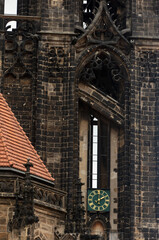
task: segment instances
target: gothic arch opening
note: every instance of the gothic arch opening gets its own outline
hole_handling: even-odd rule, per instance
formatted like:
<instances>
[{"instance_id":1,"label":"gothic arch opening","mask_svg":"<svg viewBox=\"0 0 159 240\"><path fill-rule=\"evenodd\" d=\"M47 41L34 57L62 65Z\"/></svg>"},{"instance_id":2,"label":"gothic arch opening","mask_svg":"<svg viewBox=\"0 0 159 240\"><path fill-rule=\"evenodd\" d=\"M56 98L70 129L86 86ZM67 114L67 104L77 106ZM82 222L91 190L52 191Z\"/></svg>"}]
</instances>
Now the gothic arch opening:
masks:
<instances>
[{"instance_id":1,"label":"gothic arch opening","mask_svg":"<svg viewBox=\"0 0 159 240\"><path fill-rule=\"evenodd\" d=\"M124 84L126 76L126 72L125 67L119 60L115 55L111 55L109 51L103 50L99 50L94 54L93 54L80 73L79 82L82 82L88 85L91 85L95 87L103 93L101 94L105 94L111 97L118 102L123 105L124 103Z\"/></svg>"},{"instance_id":2,"label":"gothic arch opening","mask_svg":"<svg viewBox=\"0 0 159 240\"><path fill-rule=\"evenodd\" d=\"M120 212L119 205L120 200L122 197L120 194L120 174L119 172L124 160L124 146L125 102L127 99L126 89L128 78L127 72L124 64L119 57L106 50L99 50L89 55L88 59L86 58L79 72L78 85L79 107L79 149L80 153L79 176L84 184L82 187L82 194L84 198L84 202L86 213L86 223L87 223L93 220L95 215L102 215L104 220L94 226L95 231L99 228L98 230L106 229L105 236L112 234L114 236L118 234L117 220ZM88 226L91 233L92 227ZM109 230L107 227L109 224Z\"/></svg>"},{"instance_id":3,"label":"gothic arch opening","mask_svg":"<svg viewBox=\"0 0 159 240\"><path fill-rule=\"evenodd\" d=\"M103 236L105 231L103 223L100 221L98 220L94 222L91 227L91 234L94 235L98 235Z\"/></svg>"}]
</instances>

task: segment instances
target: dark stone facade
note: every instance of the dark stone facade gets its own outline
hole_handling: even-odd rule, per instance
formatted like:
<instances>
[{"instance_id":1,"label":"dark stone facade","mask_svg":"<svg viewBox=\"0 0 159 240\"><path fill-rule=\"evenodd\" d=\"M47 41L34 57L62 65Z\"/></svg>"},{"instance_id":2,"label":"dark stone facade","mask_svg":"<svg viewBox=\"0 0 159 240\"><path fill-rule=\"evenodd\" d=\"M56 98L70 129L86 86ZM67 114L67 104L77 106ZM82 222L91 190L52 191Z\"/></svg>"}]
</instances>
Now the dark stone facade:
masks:
<instances>
[{"instance_id":1,"label":"dark stone facade","mask_svg":"<svg viewBox=\"0 0 159 240\"><path fill-rule=\"evenodd\" d=\"M120 130L119 138L124 139L124 145L118 149L118 217L117 221L118 231L122 233L121 239L158 239L159 203L158 187L159 173L158 155L159 149L158 143L159 133L159 111L158 107L159 95L159 85L158 81L159 71L159 27L158 0L138 0L130 1L114 0L110 3L102 0L94 5L95 9L92 15L92 19L86 22L89 26L85 29L82 28L83 19L82 8L83 3L79 0L45 0L27 1L19 0L18 17L9 17L1 16L0 26L3 26L0 38L0 47L1 63L0 67L1 81L1 91L15 114L18 120L49 169L54 175L56 187L67 192L67 212L66 233L80 233L85 234L84 217L84 211L82 205L81 183L79 177L79 102L81 101L98 111L116 124ZM101 51L111 55L110 61L115 60L119 69L113 73L113 67L109 68L114 77L119 74L123 82L122 91L124 97L122 105L118 99L109 100L111 87L107 93L109 97L104 95L94 87L91 94L87 94L90 86L85 90L81 85L86 83L84 76L90 67L90 63ZM10 32L4 30L5 24L12 19L17 21L17 30Z\"/></svg>"}]
</instances>

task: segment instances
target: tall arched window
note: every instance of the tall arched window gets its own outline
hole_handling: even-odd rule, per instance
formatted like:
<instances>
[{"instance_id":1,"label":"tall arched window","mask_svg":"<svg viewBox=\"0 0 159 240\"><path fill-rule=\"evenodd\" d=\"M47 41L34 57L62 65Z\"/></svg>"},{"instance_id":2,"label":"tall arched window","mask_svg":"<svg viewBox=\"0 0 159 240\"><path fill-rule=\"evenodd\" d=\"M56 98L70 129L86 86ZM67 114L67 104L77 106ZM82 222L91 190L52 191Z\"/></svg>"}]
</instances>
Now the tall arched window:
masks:
<instances>
[{"instance_id":1,"label":"tall arched window","mask_svg":"<svg viewBox=\"0 0 159 240\"><path fill-rule=\"evenodd\" d=\"M88 187L91 188L102 188L109 189L109 185L110 179L109 174L110 176L110 163L109 159L110 151L110 143L109 122L102 119L99 116L91 114L90 116L89 127L89 154L88 175Z\"/></svg>"},{"instance_id":2,"label":"tall arched window","mask_svg":"<svg viewBox=\"0 0 159 240\"><path fill-rule=\"evenodd\" d=\"M109 232L110 228L113 233L117 234L117 223L119 207L118 206L118 185L119 181L118 174L118 169L121 158L121 153L124 146L124 140L122 136L124 120L125 88L125 81L127 74L124 64L117 55L106 49L98 49L98 51L90 53L85 65L82 62L78 85L79 91L79 112L80 156L80 165L79 174L82 184L83 182L82 191L86 213L86 219L88 226L90 222L94 228L92 231L102 229L100 224L94 224L101 222L103 224L105 233L105 239ZM99 219L99 215L104 217L103 219ZM106 223L104 219L107 219Z\"/></svg>"},{"instance_id":3,"label":"tall arched window","mask_svg":"<svg viewBox=\"0 0 159 240\"><path fill-rule=\"evenodd\" d=\"M88 208L88 197L89 193L93 190L103 190L110 193L110 208L106 211L101 213L108 219L113 230L117 232L117 228L113 221L117 218L117 214L115 211L117 208L117 200L115 203L114 199L117 199L117 180L118 182L116 170L118 166L118 158L119 130L118 126L108 119L103 115L98 112L98 109L94 110L88 105L82 102L80 102L79 126L80 136L80 177L83 184L82 189L82 193L84 198L85 208L87 212L87 216L91 217L93 229L91 228L92 234L101 228L98 224L94 226L94 221L93 214L96 214L96 208L94 211ZM101 195L98 193L100 201L105 198L105 195ZM104 222L105 230L108 234L109 230L105 225ZM100 207L100 202L95 197L95 200Z\"/></svg>"}]
</instances>

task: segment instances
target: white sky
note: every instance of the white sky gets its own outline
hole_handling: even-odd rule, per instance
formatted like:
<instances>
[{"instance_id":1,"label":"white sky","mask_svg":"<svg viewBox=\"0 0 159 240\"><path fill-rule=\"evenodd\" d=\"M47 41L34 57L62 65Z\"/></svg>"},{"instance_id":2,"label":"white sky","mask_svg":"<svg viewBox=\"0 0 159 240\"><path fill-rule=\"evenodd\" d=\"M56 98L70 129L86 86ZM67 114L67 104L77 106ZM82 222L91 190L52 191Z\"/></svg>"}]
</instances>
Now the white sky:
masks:
<instances>
[{"instance_id":1,"label":"white sky","mask_svg":"<svg viewBox=\"0 0 159 240\"><path fill-rule=\"evenodd\" d=\"M17 0L5 0L4 9L4 14L17 14Z\"/></svg>"}]
</instances>

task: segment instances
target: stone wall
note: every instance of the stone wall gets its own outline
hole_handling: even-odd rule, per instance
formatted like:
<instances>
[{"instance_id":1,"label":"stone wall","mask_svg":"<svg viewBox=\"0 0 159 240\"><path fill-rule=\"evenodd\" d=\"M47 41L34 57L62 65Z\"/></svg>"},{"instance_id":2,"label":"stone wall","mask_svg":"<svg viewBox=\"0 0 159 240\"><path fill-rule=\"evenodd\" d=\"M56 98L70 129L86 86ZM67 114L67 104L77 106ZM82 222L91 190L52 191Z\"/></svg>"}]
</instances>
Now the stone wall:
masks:
<instances>
[{"instance_id":1,"label":"stone wall","mask_svg":"<svg viewBox=\"0 0 159 240\"><path fill-rule=\"evenodd\" d=\"M46 204L35 204L35 213L37 217L38 215L39 221L39 222L35 224L26 226L27 227L16 230L12 230L10 233L8 226L9 219L12 218L14 212L15 204L15 200L12 199L14 198L7 198L9 197L2 198L1 196L0 203L0 239L7 240L13 240L11 239L17 240L21 239L22 240L27 240L29 236L30 238L28 239L33 240L39 237L40 239L45 240L54 240L55 232L59 231L62 234L60 235L64 234L64 228L65 224L64 217L66 215L53 210L54 209L50 206L46 206Z\"/></svg>"},{"instance_id":2,"label":"stone wall","mask_svg":"<svg viewBox=\"0 0 159 240\"><path fill-rule=\"evenodd\" d=\"M17 239L26 240L29 238L31 240L39 239L44 240L51 240L56 239L55 237L57 233L61 236L64 235L66 211L65 206L65 193L57 189L45 182L38 183L35 181L32 182L34 186L34 195L33 210L32 214L38 218L38 222L31 224L25 224L24 218L23 211L28 203L23 201L24 199L23 193L24 181L21 176L15 175L11 172L5 180L1 178L0 183L1 194L0 195L0 239L7 240ZM30 215L28 221L31 219L32 215ZM30 207L28 207L29 212Z\"/></svg>"},{"instance_id":3,"label":"stone wall","mask_svg":"<svg viewBox=\"0 0 159 240\"><path fill-rule=\"evenodd\" d=\"M120 28L116 29L115 20L108 17L110 9L105 17L104 26L101 22L102 31L106 25L108 34L102 35L102 38L92 39L97 23L92 26L92 30L85 33L80 30L75 34L75 27L77 23L82 27L82 1L64 0L44 0L40 1L19 1L19 14L28 15L37 15L41 17L37 25L27 38L23 39L19 32L16 41L6 33L0 36L3 44L0 52L2 59L0 71L2 79L1 88L3 93L16 116L40 155L50 170L54 174L56 187L67 191L67 212L66 231L81 232L80 225L83 219L81 192L81 183L79 177L79 131L78 126L79 98L87 104L95 107L95 104L90 98L86 98L86 92L82 92L78 84L79 76L79 67L83 68L86 60L89 62L92 52L96 53L105 48L121 61L127 73L124 88L124 117L122 122L118 114L117 105L113 103L115 111L113 116L119 120L122 126L119 130L118 179L118 231L124 233L124 239L158 239L158 215L159 211L158 180L158 109L158 64L159 34L157 1L151 0L137 0L127 3L126 7L127 27L132 28L120 32ZM111 117L102 109L97 109L102 104L97 104L96 109L102 111L104 116ZM126 1L112 1L119 4L124 5ZM39 216L43 216L43 210L37 210ZM109 39L111 32L113 28L113 38ZM44 232L45 224L40 226ZM41 231L37 229L37 238ZM128 51L131 43L131 52ZM18 45L14 48L15 41ZM107 97L102 97L102 102ZM97 94L101 97L102 93ZM77 40L78 44L74 45Z\"/></svg>"},{"instance_id":4,"label":"stone wall","mask_svg":"<svg viewBox=\"0 0 159 240\"><path fill-rule=\"evenodd\" d=\"M134 1L132 5L132 40L134 47L132 51L131 58L132 65L134 66L131 72L131 122L130 120L131 128L131 141L130 139L131 144L130 148L131 154L131 177L132 191L131 204L133 211L133 215L131 218L132 234L136 240L140 237L142 239L158 239L158 196L157 192L158 172L158 159L157 155L158 149L158 106L158 74L159 70L158 65L158 47L159 49L158 40L159 35L158 26L158 14L156 6L157 2L155 1L145 1Z\"/></svg>"}]
</instances>

